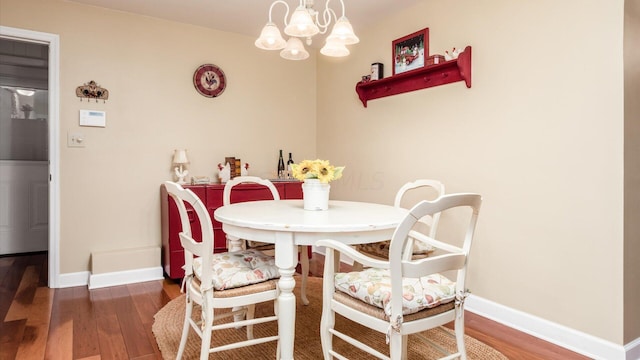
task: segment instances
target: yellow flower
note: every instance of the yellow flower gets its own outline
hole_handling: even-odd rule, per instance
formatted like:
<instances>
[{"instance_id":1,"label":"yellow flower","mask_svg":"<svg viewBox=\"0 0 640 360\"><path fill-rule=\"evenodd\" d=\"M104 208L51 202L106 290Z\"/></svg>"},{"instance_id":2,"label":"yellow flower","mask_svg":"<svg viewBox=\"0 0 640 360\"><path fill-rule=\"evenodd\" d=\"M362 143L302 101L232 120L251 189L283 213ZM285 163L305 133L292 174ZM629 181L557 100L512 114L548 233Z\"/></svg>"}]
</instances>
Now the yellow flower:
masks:
<instances>
[{"instance_id":1,"label":"yellow flower","mask_svg":"<svg viewBox=\"0 0 640 360\"><path fill-rule=\"evenodd\" d=\"M305 160L298 164L291 164L292 171L292 175L298 180L303 181L307 178L311 178L313 174L314 168L314 162L309 160Z\"/></svg>"},{"instance_id":2,"label":"yellow flower","mask_svg":"<svg viewBox=\"0 0 640 360\"><path fill-rule=\"evenodd\" d=\"M292 174L297 180L303 181L306 179L317 179L324 183L341 178L344 167L336 167L332 165L326 160L317 159L315 160L305 160L298 164L291 164Z\"/></svg>"}]
</instances>

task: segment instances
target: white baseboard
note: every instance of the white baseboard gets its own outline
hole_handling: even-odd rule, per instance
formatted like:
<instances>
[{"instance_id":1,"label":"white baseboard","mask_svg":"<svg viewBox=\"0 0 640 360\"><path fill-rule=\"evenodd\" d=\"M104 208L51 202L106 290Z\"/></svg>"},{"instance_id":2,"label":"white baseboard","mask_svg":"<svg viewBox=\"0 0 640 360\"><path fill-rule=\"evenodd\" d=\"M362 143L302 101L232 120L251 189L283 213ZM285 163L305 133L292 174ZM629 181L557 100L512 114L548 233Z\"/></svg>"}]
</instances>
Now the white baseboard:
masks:
<instances>
[{"instance_id":1,"label":"white baseboard","mask_svg":"<svg viewBox=\"0 0 640 360\"><path fill-rule=\"evenodd\" d=\"M79 286L88 286L89 289L93 289L105 287L157 280L164 279L162 267L147 268L99 274L94 275L87 271L72 273L60 274L60 288L74 287Z\"/></svg>"},{"instance_id":2,"label":"white baseboard","mask_svg":"<svg viewBox=\"0 0 640 360\"><path fill-rule=\"evenodd\" d=\"M89 281L90 271L82 271L84 272L68 273L59 275L59 288L63 288L81 286L86 286Z\"/></svg>"},{"instance_id":3,"label":"white baseboard","mask_svg":"<svg viewBox=\"0 0 640 360\"><path fill-rule=\"evenodd\" d=\"M567 349L594 359L611 360L640 360L640 338L624 346L620 345L532 315L491 301L471 294L465 303L465 309L469 311L500 323L504 325Z\"/></svg>"},{"instance_id":4,"label":"white baseboard","mask_svg":"<svg viewBox=\"0 0 640 360\"><path fill-rule=\"evenodd\" d=\"M640 338L638 338L633 341L625 345L624 347L626 355L626 360L639 360L640 358Z\"/></svg>"},{"instance_id":5,"label":"white baseboard","mask_svg":"<svg viewBox=\"0 0 640 360\"><path fill-rule=\"evenodd\" d=\"M162 267L150 267L152 268L147 268L131 270L90 275L88 285L88 289L93 289L127 284L150 281L164 279Z\"/></svg>"}]
</instances>

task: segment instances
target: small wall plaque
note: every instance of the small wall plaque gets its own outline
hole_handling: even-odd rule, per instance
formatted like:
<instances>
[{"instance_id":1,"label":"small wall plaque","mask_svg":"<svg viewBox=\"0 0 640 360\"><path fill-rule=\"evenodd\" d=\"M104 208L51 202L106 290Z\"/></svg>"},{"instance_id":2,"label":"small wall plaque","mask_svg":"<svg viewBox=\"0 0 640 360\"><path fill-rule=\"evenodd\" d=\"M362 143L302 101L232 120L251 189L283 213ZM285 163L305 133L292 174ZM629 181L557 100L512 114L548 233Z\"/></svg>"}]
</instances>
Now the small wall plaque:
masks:
<instances>
[{"instance_id":1,"label":"small wall plaque","mask_svg":"<svg viewBox=\"0 0 640 360\"><path fill-rule=\"evenodd\" d=\"M96 82L92 80L92 81L76 88L76 95L82 99L83 98L92 99L96 99L96 103L100 99L106 102L109 96L109 91L104 88L99 86Z\"/></svg>"}]
</instances>

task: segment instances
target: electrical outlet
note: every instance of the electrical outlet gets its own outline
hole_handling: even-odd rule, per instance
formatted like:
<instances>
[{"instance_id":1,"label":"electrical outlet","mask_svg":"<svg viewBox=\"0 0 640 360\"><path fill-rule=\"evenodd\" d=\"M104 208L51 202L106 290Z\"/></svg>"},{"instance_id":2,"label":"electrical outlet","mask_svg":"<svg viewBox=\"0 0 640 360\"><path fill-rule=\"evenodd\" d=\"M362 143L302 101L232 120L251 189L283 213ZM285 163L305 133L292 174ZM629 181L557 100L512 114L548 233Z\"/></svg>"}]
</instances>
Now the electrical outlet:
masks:
<instances>
[{"instance_id":1,"label":"electrical outlet","mask_svg":"<svg viewBox=\"0 0 640 360\"><path fill-rule=\"evenodd\" d=\"M83 134L78 132L70 132L68 133L67 142L67 146L70 147L85 147L85 138Z\"/></svg>"}]
</instances>

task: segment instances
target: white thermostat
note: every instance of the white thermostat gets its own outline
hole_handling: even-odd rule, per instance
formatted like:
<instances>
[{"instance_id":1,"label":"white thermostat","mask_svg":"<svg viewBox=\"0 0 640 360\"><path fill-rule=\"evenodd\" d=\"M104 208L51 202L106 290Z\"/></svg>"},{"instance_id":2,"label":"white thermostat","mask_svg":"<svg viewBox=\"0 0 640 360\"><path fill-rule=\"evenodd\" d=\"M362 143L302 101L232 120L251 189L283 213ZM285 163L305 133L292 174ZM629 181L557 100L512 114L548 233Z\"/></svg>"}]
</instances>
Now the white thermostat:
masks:
<instances>
[{"instance_id":1,"label":"white thermostat","mask_svg":"<svg viewBox=\"0 0 640 360\"><path fill-rule=\"evenodd\" d=\"M79 126L106 127L106 111L86 110L80 110L80 115Z\"/></svg>"}]
</instances>

